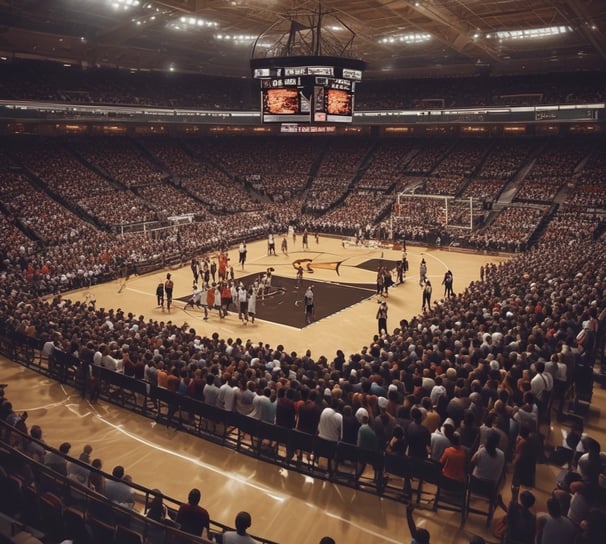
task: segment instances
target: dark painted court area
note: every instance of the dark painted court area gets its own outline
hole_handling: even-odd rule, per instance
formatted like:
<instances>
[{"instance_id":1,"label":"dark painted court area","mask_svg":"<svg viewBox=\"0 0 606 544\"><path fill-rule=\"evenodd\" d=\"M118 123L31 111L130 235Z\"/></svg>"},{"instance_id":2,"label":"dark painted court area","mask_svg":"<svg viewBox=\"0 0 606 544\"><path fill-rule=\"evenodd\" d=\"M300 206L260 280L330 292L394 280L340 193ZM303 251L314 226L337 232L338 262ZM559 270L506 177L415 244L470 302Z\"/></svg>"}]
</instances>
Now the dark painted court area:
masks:
<instances>
[{"instance_id":1,"label":"dark painted court area","mask_svg":"<svg viewBox=\"0 0 606 544\"><path fill-rule=\"evenodd\" d=\"M356 285L328 282L303 280L301 287L297 289L296 280L273 275L272 280L272 287L263 300L260 295L257 299L257 318L275 323L301 328L307 326L305 317L304 298L305 291L309 285L313 285L315 314L314 321L318 321L366 299L374 294L374 289L372 285ZM250 275L239 278L246 286L252 284L259 275ZM185 303L191 298L187 296L178 298L181 303ZM200 310L191 308L187 311L197 312ZM232 305L231 310L236 312L236 307Z\"/></svg>"}]
</instances>

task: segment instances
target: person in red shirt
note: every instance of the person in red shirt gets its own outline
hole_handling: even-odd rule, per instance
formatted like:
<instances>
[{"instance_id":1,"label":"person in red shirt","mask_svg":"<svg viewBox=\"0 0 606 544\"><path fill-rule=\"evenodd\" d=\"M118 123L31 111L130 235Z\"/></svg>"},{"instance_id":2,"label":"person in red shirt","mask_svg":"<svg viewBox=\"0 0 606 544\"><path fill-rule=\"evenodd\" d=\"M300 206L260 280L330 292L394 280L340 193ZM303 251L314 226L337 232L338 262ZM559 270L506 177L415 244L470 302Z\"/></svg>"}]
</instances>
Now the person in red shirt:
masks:
<instances>
[{"instance_id":1,"label":"person in red shirt","mask_svg":"<svg viewBox=\"0 0 606 544\"><path fill-rule=\"evenodd\" d=\"M461 446L459 434L454 433L451 438L451 446L445 449L440 459L442 466L442 474L447 478L459 482L464 481L466 477L467 451Z\"/></svg>"},{"instance_id":2,"label":"person in red shirt","mask_svg":"<svg viewBox=\"0 0 606 544\"><path fill-rule=\"evenodd\" d=\"M205 537L208 537L210 518L207 510L199 506L201 495L200 490L193 488L188 495L188 502L181 505L177 513L176 521L179 525L182 531L198 536L203 535L203 531L206 531Z\"/></svg>"}]
</instances>

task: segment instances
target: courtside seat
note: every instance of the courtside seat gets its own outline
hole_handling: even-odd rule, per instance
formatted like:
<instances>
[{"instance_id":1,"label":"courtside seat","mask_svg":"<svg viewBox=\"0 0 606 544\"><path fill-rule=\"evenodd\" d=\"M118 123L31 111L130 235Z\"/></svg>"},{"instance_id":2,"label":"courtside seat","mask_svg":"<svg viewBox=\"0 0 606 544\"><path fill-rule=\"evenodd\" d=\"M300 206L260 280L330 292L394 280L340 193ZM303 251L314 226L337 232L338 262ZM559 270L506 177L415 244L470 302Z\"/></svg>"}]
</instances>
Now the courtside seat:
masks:
<instances>
[{"instance_id":1,"label":"courtside seat","mask_svg":"<svg viewBox=\"0 0 606 544\"><path fill-rule=\"evenodd\" d=\"M395 492L400 496L407 499L411 497L411 466L410 459L406 456L387 453L384 459L384 472L387 479L384 491L391 492ZM399 485L395 485L396 478Z\"/></svg>"},{"instance_id":2,"label":"courtside seat","mask_svg":"<svg viewBox=\"0 0 606 544\"><path fill-rule=\"evenodd\" d=\"M486 525L488 527L492 520L497 503L498 491L499 484L491 481L484 480L477 478L472 475L469 481L466 512L476 514L487 516Z\"/></svg>"}]
</instances>

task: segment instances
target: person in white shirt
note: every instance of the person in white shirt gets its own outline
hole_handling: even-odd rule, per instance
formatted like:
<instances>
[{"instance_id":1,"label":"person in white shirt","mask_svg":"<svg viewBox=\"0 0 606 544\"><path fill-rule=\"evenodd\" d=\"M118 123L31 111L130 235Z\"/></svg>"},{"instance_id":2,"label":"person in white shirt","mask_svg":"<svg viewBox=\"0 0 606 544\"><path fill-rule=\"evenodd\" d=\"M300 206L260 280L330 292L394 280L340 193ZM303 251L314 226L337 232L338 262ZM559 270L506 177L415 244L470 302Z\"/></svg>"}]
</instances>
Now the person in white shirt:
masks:
<instances>
[{"instance_id":1,"label":"person in white shirt","mask_svg":"<svg viewBox=\"0 0 606 544\"><path fill-rule=\"evenodd\" d=\"M549 420L549 413L551 406L550 399L554 384L553 376L549 372L545 372L545 364L542 360L536 363L536 375L532 378L530 383L532 392L534 393L539 410L539 418Z\"/></svg>"},{"instance_id":2,"label":"person in white shirt","mask_svg":"<svg viewBox=\"0 0 606 544\"><path fill-rule=\"evenodd\" d=\"M333 398L329 407L327 407L322 411L318 425L318 436L325 439L337 442L342 439L342 415L337 411L338 405L338 400Z\"/></svg>"}]
</instances>

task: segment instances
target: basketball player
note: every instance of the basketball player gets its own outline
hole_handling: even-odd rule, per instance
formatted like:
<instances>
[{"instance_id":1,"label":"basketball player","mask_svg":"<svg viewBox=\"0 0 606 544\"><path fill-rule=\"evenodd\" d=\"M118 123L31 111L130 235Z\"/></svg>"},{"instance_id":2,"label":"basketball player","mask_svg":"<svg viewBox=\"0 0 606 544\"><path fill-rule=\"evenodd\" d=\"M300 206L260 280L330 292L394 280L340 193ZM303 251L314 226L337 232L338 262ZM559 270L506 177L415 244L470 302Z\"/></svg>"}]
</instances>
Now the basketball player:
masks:
<instances>
[{"instance_id":1,"label":"basketball player","mask_svg":"<svg viewBox=\"0 0 606 544\"><path fill-rule=\"evenodd\" d=\"M378 329L379 335L384 334L382 333L387 333L387 315L388 309L386 301L382 301L379 306L377 313L376 318L378 322Z\"/></svg>"},{"instance_id":2,"label":"basketball player","mask_svg":"<svg viewBox=\"0 0 606 544\"><path fill-rule=\"evenodd\" d=\"M420 278L419 280L419 284L422 288L427 278L427 266L426 262L424 258L422 258L420 265L419 274Z\"/></svg>"},{"instance_id":3,"label":"basketball player","mask_svg":"<svg viewBox=\"0 0 606 544\"><path fill-rule=\"evenodd\" d=\"M258 290L258 286L257 286L256 282L249 288L248 295L248 314L251 319L251 323L254 324L255 320L256 310L256 302Z\"/></svg>"},{"instance_id":4,"label":"basketball player","mask_svg":"<svg viewBox=\"0 0 606 544\"><path fill-rule=\"evenodd\" d=\"M427 279L425 283L425 287L423 289L422 304L422 308L424 312L427 304L427 309L431 309L431 302L432 288L430 280Z\"/></svg>"},{"instance_id":5,"label":"basketball player","mask_svg":"<svg viewBox=\"0 0 606 544\"><path fill-rule=\"evenodd\" d=\"M305 309L306 323L309 324L312 322L314 315L314 298L313 285L310 285L307 289L304 296L304 305Z\"/></svg>"},{"instance_id":6,"label":"basketball player","mask_svg":"<svg viewBox=\"0 0 606 544\"><path fill-rule=\"evenodd\" d=\"M164 285L164 289L166 297L167 309L170 312L173 296L174 281L171 278L171 274L167 272L166 279Z\"/></svg>"},{"instance_id":7,"label":"basketball player","mask_svg":"<svg viewBox=\"0 0 606 544\"><path fill-rule=\"evenodd\" d=\"M245 326L248 322L248 293L243 283L240 283L237 292L237 297L239 308L239 318Z\"/></svg>"},{"instance_id":8,"label":"basketball player","mask_svg":"<svg viewBox=\"0 0 606 544\"><path fill-rule=\"evenodd\" d=\"M199 289L197 284L193 284L193 291L192 296L183 309L187 309L191 304L192 308L196 305L198 308L201 307L201 303L202 291Z\"/></svg>"},{"instance_id":9,"label":"basketball player","mask_svg":"<svg viewBox=\"0 0 606 544\"><path fill-rule=\"evenodd\" d=\"M242 270L244 270L244 266L246 259L247 254L247 250L246 243L242 242L239 247L239 263L241 266Z\"/></svg>"},{"instance_id":10,"label":"basketball player","mask_svg":"<svg viewBox=\"0 0 606 544\"><path fill-rule=\"evenodd\" d=\"M161 307L163 311L164 309L164 285L162 281L160 281L156 289L157 303L158 307Z\"/></svg>"},{"instance_id":11,"label":"basketball player","mask_svg":"<svg viewBox=\"0 0 606 544\"><path fill-rule=\"evenodd\" d=\"M299 289L301 285L303 277L304 270L301 264L299 264L297 268L296 275L296 289Z\"/></svg>"}]
</instances>

